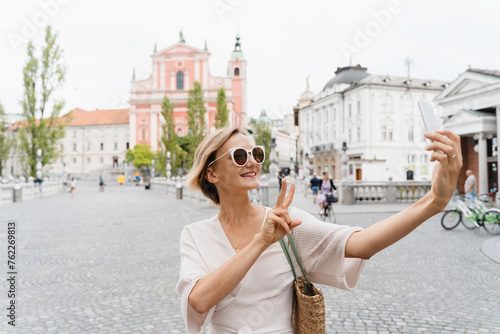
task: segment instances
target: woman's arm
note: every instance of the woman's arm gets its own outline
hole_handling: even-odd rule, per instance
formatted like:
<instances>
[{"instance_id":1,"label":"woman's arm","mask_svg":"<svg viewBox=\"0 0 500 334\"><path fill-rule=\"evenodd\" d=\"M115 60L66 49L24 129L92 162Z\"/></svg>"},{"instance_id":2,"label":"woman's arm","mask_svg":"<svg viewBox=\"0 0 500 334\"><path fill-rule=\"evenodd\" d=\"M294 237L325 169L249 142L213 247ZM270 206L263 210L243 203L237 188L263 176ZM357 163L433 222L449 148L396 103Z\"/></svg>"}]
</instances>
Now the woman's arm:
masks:
<instances>
[{"instance_id":1,"label":"woman's arm","mask_svg":"<svg viewBox=\"0 0 500 334\"><path fill-rule=\"evenodd\" d=\"M257 234L253 239L251 243L217 269L206 276L199 280L193 288L189 296L188 301L195 310L201 314L205 313L229 294L239 283L262 253L267 247L263 241Z\"/></svg>"},{"instance_id":2,"label":"woman's arm","mask_svg":"<svg viewBox=\"0 0 500 334\"><path fill-rule=\"evenodd\" d=\"M294 191L293 183L289 193L285 200L286 190L286 180L283 179L282 189L279 194L275 207L267 213L266 219L260 233L256 234L251 242L238 253L217 269L199 280L192 289L190 294L188 300L191 305L198 313L202 314L208 311L233 291L262 253L273 243L283 238L286 234L290 234L292 229L301 224L301 220L291 220L288 212L288 208L292 202Z\"/></svg>"},{"instance_id":3,"label":"woman's arm","mask_svg":"<svg viewBox=\"0 0 500 334\"><path fill-rule=\"evenodd\" d=\"M433 173L431 191L409 208L377 223L360 232L353 233L346 244L345 256L367 259L406 236L425 221L445 208L454 192L459 172L462 166L462 157L460 143L460 137L447 130L433 132L424 135L434 141L427 146L426 150L433 151L430 161L437 161Z\"/></svg>"}]
</instances>

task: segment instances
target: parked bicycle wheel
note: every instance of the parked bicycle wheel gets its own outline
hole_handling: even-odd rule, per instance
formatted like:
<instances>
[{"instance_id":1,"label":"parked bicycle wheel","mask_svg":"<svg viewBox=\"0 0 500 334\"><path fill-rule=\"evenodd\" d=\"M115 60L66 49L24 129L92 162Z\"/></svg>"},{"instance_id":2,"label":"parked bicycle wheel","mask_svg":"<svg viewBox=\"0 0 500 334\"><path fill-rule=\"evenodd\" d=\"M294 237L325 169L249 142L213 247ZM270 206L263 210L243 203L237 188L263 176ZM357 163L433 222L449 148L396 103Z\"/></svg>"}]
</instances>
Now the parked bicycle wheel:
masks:
<instances>
[{"instance_id":1,"label":"parked bicycle wheel","mask_svg":"<svg viewBox=\"0 0 500 334\"><path fill-rule=\"evenodd\" d=\"M494 235L500 235L500 210L496 209L490 209L485 212L485 213L483 217L483 225L486 231L491 234Z\"/></svg>"},{"instance_id":2,"label":"parked bicycle wheel","mask_svg":"<svg viewBox=\"0 0 500 334\"><path fill-rule=\"evenodd\" d=\"M453 229L458 226L462 218L461 212L457 210L448 210L444 212L444 213L441 220L441 224L444 229L449 230Z\"/></svg>"},{"instance_id":3,"label":"parked bicycle wheel","mask_svg":"<svg viewBox=\"0 0 500 334\"><path fill-rule=\"evenodd\" d=\"M467 229L472 230L476 228L477 227L475 223L474 225L474 222L470 220L466 217L462 218L464 219L461 219L463 224ZM479 220L478 218L478 222L479 224ZM475 216L474 219L476 219Z\"/></svg>"}]
</instances>

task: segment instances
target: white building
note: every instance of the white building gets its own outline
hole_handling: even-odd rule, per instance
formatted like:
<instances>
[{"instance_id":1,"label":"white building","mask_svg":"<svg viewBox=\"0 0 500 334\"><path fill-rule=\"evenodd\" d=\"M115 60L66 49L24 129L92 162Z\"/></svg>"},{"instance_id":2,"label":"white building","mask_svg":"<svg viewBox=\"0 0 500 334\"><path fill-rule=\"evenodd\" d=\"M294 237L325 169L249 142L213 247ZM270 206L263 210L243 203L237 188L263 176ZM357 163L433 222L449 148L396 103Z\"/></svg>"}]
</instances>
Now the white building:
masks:
<instances>
[{"instance_id":1,"label":"white building","mask_svg":"<svg viewBox=\"0 0 500 334\"><path fill-rule=\"evenodd\" d=\"M437 97L435 101L441 108L441 116L444 121L444 127L461 136L461 143L463 159L463 167L457 185L460 192L464 193L465 171L471 169L478 180L478 193L494 193L498 191L498 167L500 163L498 153L498 134L500 130L500 71L468 68L443 91Z\"/></svg>"},{"instance_id":2,"label":"white building","mask_svg":"<svg viewBox=\"0 0 500 334\"><path fill-rule=\"evenodd\" d=\"M69 117L70 121L65 127L66 136L60 141L62 153L62 157L49 166L44 166L43 171L45 175L55 175L68 174L80 178L97 177L102 173L110 169L120 167L125 157L126 151L129 146L129 109L100 110L87 111L77 108L63 117ZM17 151L13 153L6 165L14 175L22 174Z\"/></svg>"},{"instance_id":3,"label":"white building","mask_svg":"<svg viewBox=\"0 0 500 334\"><path fill-rule=\"evenodd\" d=\"M353 67L338 68L334 76L318 94L314 94L307 88L300 98L298 106L302 157L311 160L315 172L320 174L327 169L334 179L341 179L341 169L342 143L346 141L349 160L348 171L348 179L355 180L377 181L384 180L405 180L413 174L414 180L430 180L431 168L429 161L430 153L424 150L425 142L424 133L425 127L416 102L421 99L432 101L447 86L445 82L427 79L420 79L375 75L369 74L366 69L358 65Z\"/></svg>"}]
</instances>

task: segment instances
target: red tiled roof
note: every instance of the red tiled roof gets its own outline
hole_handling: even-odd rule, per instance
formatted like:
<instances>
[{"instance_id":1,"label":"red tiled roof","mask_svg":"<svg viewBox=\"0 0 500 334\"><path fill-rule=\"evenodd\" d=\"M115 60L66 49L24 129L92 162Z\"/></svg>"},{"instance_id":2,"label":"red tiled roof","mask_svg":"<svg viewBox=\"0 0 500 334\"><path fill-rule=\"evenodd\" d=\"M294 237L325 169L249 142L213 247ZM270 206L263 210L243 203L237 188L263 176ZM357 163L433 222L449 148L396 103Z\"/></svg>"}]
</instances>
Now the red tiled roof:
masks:
<instances>
[{"instance_id":1,"label":"red tiled roof","mask_svg":"<svg viewBox=\"0 0 500 334\"><path fill-rule=\"evenodd\" d=\"M81 109L77 108L62 117L70 117L71 119L67 125L68 127L75 126L103 125L118 124L129 124L129 109L111 109L103 110L95 109L97 110L88 111Z\"/></svg>"},{"instance_id":2,"label":"red tiled roof","mask_svg":"<svg viewBox=\"0 0 500 334\"><path fill-rule=\"evenodd\" d=\"M97 109L92 111L87 111L82 109L76 108L58 119L61 121L69 122L65 125L68 127L77 126L103 125L120 124L129 124L129 109L113 109L101 110ZM13 130L23 126L23 124L27 122L26 120L22 120L16 122L9 127L8 130ZM38 125L40 121L38 118L35 123Z\"/></svg>"}]
</instances>

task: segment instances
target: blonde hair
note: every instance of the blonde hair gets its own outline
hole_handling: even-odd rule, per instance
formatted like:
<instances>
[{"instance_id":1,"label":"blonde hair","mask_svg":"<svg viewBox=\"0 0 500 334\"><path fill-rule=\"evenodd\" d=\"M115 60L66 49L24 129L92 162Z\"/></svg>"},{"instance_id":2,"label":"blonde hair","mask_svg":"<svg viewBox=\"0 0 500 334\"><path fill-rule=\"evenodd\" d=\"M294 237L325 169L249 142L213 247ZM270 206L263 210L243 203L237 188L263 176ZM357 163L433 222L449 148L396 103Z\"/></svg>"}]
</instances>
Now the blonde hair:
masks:
<instances>
[{"instance_id":1,"label":"blonde hair","mask_svg":"<svg viewBox=\"0 0 500 334\"><path fill-rule=\"evenodd\" d=\"M239 133L247 135L242 129L235 127L225 127L214 132L206 136L197 148L195 152L193 165L187 176L187 186L192 189L199 190L207 197L213 201L217 205L221 204L216 186L205 178L208 166L209 163L215 160L217 150L233 135Z\"/></svg>"}]
</instances>

